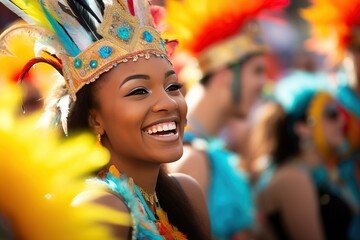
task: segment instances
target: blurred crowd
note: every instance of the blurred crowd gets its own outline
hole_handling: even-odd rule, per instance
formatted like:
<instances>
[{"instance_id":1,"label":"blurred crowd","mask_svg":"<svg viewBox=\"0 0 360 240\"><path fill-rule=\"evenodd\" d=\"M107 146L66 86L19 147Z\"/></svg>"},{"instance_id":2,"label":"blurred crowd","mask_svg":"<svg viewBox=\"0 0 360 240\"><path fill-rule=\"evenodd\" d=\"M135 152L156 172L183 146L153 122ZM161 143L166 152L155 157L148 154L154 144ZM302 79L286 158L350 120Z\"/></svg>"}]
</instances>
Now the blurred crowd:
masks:
<instances>
[{"instance_id":1,"label":"blurred crowd","mask_svg":"<svg viewBox=\"0 0 360 240\"><path fill-rule=\"evenodd\" d=\"M213 12L188 8L198 1L152 1L152 5L164 6L168 12L167 35L179 40L179 44L172 57L175 71L184 85L181 90L186 99L188 110L184 138L184 152L179 161L166 164L167 171L171 173L184 173L194 178L205 196L210 220L212 239L335 239L360 239L360 33L360 0L341 5L339 1L319 1L293 0L279 12L236 26L232 24L206 25L203 20ZM19 118L43 109L46 95L58 73L45 66L39 66L28 71L19 86L23 93L16 113ZM33 54L31 44L20 38L10 43L14 53L25 60L1 56L0 88L5 81L16 83L23 67ZM230 47L224 52L222 46L217 44L227 38L233 40L233 33L225 27L247 29L238 41L235 50ZM19 20L10 10L0 4L0 31ZM338 28L350 33L345 40L334 33ZM343 11L346 17L343 23L334 10ZM209 29L204 33L196 27ZM325 28L326 20L331 26ZM183 13L182 17L176 11Z\"/></svg>"}]
</instances>

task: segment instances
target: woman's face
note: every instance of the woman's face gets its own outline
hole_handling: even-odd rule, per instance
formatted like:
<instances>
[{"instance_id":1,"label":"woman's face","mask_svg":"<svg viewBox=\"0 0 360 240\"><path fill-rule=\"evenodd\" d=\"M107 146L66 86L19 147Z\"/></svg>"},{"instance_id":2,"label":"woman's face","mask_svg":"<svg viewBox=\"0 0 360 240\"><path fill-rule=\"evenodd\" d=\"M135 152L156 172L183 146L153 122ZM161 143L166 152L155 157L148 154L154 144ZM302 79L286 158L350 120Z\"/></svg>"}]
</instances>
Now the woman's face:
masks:
<instances>
[{"instance_id":1,"label":"woman's face","mask_svg":"<svg viewBox=\"0 0 360 240\"><path fill-rule=\"evenodd\" d=\"M266 66L265 59L264 55L258 55L249 59L241 68L240 77L241 75L240 94L240 99L238 109L239 113L244 116L248 115L251 109L259 99L261 95L263 87L266 81Z\"/></svg>"},{"instance_id":2,"label":"woman's face","mask_svg":"<svg viewBox=\"0 0 360 240\"><path fill-rule=\"evenodd\" d=\"M329 147L333 149L337 149L343 142L345 137L343 131L344 120L341 115L338 107L334 101L327 102L323 110L322 117L323 130L324 134L325 140Z\"/></svg>"},{"instance_id":3,"label":"woman's face","mask_svg":"<svg viewBox=\"0 0 360 240\"><path fill-rule=\"evenodd\" d=\"M96 134L102 133L102 144L109 149L113 160L124 161L134 161L163 163L174 161L180 158L183 152L183 146L182 142L183 132L187 111L187 106L183 96L180 91L181 87L170 63L165 59L153 56L149 59L139 58L137 62L130 61L126 63L122 63L103 75L96 83L93 95L97 104L96 108L91 110L90 119L90 123Z\"/></svg>"}]
</instances>

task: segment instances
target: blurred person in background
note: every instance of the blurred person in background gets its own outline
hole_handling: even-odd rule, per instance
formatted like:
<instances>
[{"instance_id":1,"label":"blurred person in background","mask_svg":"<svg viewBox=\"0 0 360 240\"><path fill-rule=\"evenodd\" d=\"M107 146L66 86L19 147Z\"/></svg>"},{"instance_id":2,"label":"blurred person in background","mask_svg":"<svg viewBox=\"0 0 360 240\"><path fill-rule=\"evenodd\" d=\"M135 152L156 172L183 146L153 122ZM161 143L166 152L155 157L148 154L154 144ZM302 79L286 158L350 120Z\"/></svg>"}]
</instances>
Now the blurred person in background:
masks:
<instances>
[{"instance_id":1,"label":"blurred person in background","mask_svg":"<svg viewBox=\"0 0 360 240\"><path fill-rule=\"evenodd\" d=\"M329 78L333 88L333 95L336 97L343 108L342 114L345 119L344 131L347 137L351 151L351 155L344 158L338 165L338 176L345 184L351 193L357 204L357 217L354 221L351 235L353 239L360 239L360 135L360 34L359 30L360 24L360 17L358 13L360 10L360 0L343 2L338 0L320 1L312 1L309 8L302 11L303 16L308 22L312 30L311 38L308 40L309 48L325 56L327 60L327 67L329 69Z\"/></svg>"},{"instance_id":2,"label":"blurred person in background","mask_svg":"<svg viewBox=\"0 0 360 240\"><path fill-rule=\"evenodd\" d=\"M218 136L228 120L234 117L245 117L258 99L261 93L263 85L266 79L265 60L264 54L266 49L259 26L255 20L265 11L278 10L284 7L288 1L261 1L251 2L239 0L235 1L190 1L166 1L165 5L168 11L165 21L168 26L167 34L180 40L179 51L184 51L197 58L202 74L201 83L190 88L186 96L189 108L187 120L187 130L184 136L184 155L180 160L167 166L170 172L179 172L187 174L195 178L206 195L211 224L213 239L248 239L251 235L252 228L254 223L254 212L250 188L246 174L239 170L239 157L225 148L224 143Z\"/></svg>"},{"instance_id":3,"label":"blurred person in background","mask_svg":"<svg viewBox=\"0 0 360 240\"><path fill-rule=\"evenodd\" d=\"M255 124L252 136L260 135L253 147L264 145L269 146L268 151L262 152L259 156L255 155L253 161L260 161L262 156L268 157L272 161L258 178L257 187L257 197L261 237L265 239L348 239L351 222L353 218L353 203L349 197L348 191L342 185L333 175L336 170L334 163L340 159L347 150L347 141L342 130L344 122L338 105L329 93L322 92L319 83L327 78L316 79L316 74L306 74L301 77L297 74L296 78L283 79L275 91L275 97L282 105L272 107L278 114L267 114L268 120L257 123L272 123L274 126L267 126L274 129L273 139L269 139L267 135L261 133L257 134L258 130L264 128ZM308 82L304 77L309 77Z\"/></svg>"}]
</instances>

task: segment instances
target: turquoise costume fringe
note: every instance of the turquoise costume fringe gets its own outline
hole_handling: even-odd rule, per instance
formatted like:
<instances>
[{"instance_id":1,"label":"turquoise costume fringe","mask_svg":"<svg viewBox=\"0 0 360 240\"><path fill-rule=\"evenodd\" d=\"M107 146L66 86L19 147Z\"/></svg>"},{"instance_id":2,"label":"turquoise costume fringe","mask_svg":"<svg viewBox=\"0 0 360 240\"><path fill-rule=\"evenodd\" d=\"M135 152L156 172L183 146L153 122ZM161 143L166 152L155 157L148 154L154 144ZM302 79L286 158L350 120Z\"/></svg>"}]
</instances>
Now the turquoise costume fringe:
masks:
<instances>
[{"instance_id":1,"label":"turquoise costume fringe","mask_svg":"<svg viewBox=\"0 0 360 240\"><path fill-rule=\"evenodd\" d=\"M154 222L148 216L144 207L140 201L137 197L133 187L129 183L129 178L125 175L121 175L119 178L114 176L109 172L107 172L105 178L99 180L106 184L110 189L123 199L125 203L129 209L133 220L133 227L132 238L135 239L160 240L164 240L164 238L160 235ZM147 226L148 228L144 227Z\"/></svg>"},{"instance_id":2,"label":"turquoise costume fringe","mask_svg":"<svg viewBox=\"0 0 360 240\"><path fill-rule=\"evenodd\" d=\"M254 209L249 182L245 173L240 171L237 167L238 157L225 149L222 141L218 139L205 139L197 136L191 132L187 131L184 135L184 143L192 143L199 140L205 142L207 146L205 151L209 159L209 165L211 170L211 174L207 196L208 208L212 232L214 239L231 239L231 236L235 233L243 230L252 228L254 223Z\"/></svg>"}]
</instances>

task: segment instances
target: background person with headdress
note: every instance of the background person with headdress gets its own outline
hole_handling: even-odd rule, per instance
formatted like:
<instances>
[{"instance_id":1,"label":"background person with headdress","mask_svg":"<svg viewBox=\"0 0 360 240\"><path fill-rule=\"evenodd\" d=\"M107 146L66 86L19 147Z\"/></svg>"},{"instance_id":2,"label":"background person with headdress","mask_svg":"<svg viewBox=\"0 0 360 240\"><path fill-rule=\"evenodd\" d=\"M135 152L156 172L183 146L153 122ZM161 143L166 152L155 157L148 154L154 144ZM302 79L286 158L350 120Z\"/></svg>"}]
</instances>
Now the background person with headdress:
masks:
<instances>
[{"instance_id":1,"label":"background person with headdress","mask_svg":"<svg viewBox=\"0 0 360 240\"><path fill-rule=\"evenodd\" d=\"M360 0L343 2L338 0L322 1L314 0L311 7L302 11L304 17L309 23L312 29L312 37L309 41L309 47L315 51L325 55L327 58L328 67L332 68L333 73L331 73L329 79L334 85L334 94L344 109L343 114L346 119L345 131L352 151L352 156L342 159L338 166L339 170L338 174L352 194L357 203L357 209L360 209L360 109L360 39L360 35L359 31L360 23L360 18L359 14L360 8ZM360 235L360 211L358 217L354 225L354 231L352 235L356 240Z\"/></svg>"},{"instance_id":2,"label":"background person with headdress","mask_svg":"<svg viewBox=\"0 0 360 240\"><path fill-rule=\"evenodd\" d=\"M184 155L180 161L168 165L168 169L172 172L181 172L193 176L199 183L207 197L208 209L210 216L213 239L245 239L249 237L254 221L253 208L249 184L245 174L238 169L238 157L225 149L223 143L218 137L220 131L232 116L245 117L260 95L265 79L265 61L264 56L265 48L258 25L255 20L263 10L278 9L286 5L288 1L212 1L208 0L198 1L187 1L166 1L167 15L165 21L168 27L165 33L180 40L179 51L185 51L196 58L203 75L200 84L189 89L186 97L189 105L189 109L187 130L184 137L185 145Z\"/></svg>"},{"instance_id":3,"label":"background person with headdress","mask_svg":"<svg viewBox=\"0 0 360 240\"><path fill-rule=\"evenodd\" d=\"M275 103L269 103L263 107L274 113L265 115L263 120L256 122L251 137L253 151L259 147L268 145L267 151L262 152L262 156L266 156L270 161L268 168L263 170L263 175L258 179L257 197L260 232L262 238L267 239L348 239L348 232L353 215L352 214L351 203L346 192L342 188L340 183L333 179L331 164L338 155L346 140L342 128L344 122L336 102L329 93L325 92L327 85L327 80L324 74L304 73L297 72L281 80L275 89ZM256 134L265 127L274 131L268 135L260 133L260 137L255 140ZM261 126L261 123L270 123L273 125Z\"/></svg>"},{"instance_id":4,"label":"background person with headdress","mask_svg":"<svg viewBox=\"0 0 360 240\"><path fill-rule=\"evenodd\" d=\"M110 153L109 162L99 174L98 182L105 186L105 190L95 198L88 199L89 191L79 195L75 202L80 206L89 202L96 202L112 208L118 213L130 213L132 218L127 222L130 226L116 223L106 224L116 236L125 239L209 239L210 232L204 198L195 181L186 175L175 174L170 176L164 172L161 165L179 159L183 152L182 138L187 108L186 103L179 89L181 88L165 47L168 45L162 38L154 26L154 21L148 1L100 1L56 1L52 0L34 1L26 1L1 1L7 6L23 18L37 25L25 25L21 28L9 29L3 37L4 41L18 34L29 37L35 37L38 48L46 57L32 59L31 63L45 62L53 66L63 77L54 88L53 95L49 97L42 123L62 127L65 134L71 136L77 131L89 131L97 136L97 142L105 147ZM9 54L9 50L5 48L4 52Z\"/></svg>"}]
</instances>

